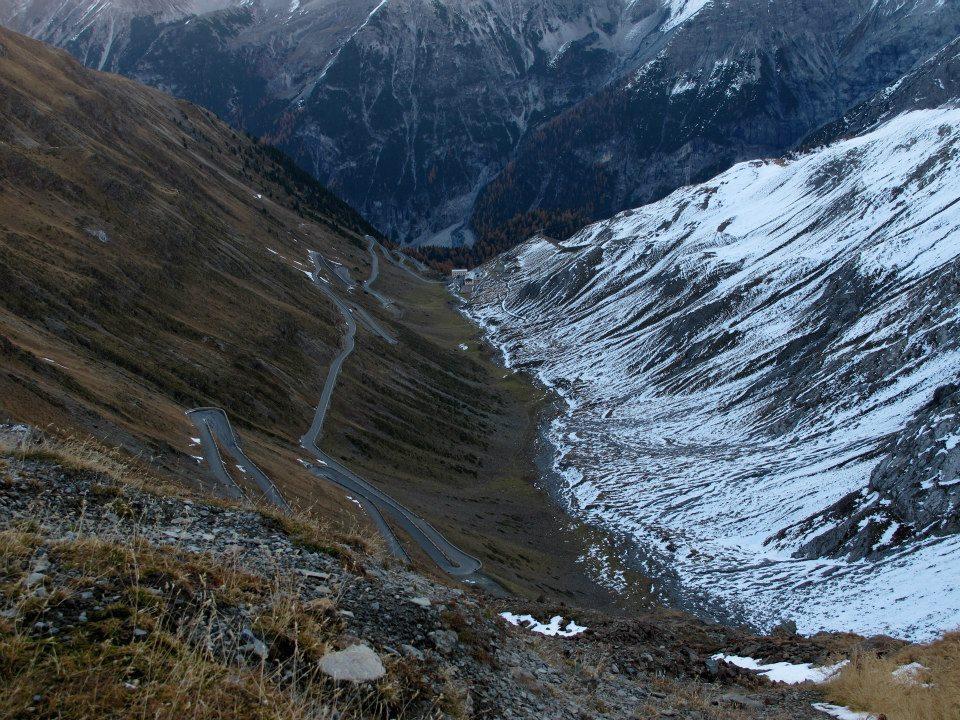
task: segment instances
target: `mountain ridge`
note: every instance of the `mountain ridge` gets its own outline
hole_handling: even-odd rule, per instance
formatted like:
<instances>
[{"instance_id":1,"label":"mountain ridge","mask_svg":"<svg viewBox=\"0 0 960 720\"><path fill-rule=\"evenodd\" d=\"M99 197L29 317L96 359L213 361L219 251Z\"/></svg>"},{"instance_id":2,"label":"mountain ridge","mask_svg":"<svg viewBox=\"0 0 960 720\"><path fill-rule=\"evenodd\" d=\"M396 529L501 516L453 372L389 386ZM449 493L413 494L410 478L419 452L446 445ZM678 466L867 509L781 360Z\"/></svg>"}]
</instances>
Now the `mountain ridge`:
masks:
<instances>
[{"instance_id":1,"label":"mountain ridge","mask_svg":"<svg viewBox=\"0 0 960 720\"><path fill-rule=\"evenodd\" d=\"M930 0L874 3L860 0L811 7L798 0L719 2L517 0L507 3L342 0L334 3L260 2L163 5L135 17L73 0L57 13L40 3L7 1L0 9L2 23L62 45L90 65L121 72L208 107L230 122L278 145L395 239L455 248L438 253L458 261L476 262L541 227L558 236L618 210L664 196L682 184L702 180L739 160L780 153L896 79L960 32L960 16L954 6Z\"/></svg>"}]
</instances>

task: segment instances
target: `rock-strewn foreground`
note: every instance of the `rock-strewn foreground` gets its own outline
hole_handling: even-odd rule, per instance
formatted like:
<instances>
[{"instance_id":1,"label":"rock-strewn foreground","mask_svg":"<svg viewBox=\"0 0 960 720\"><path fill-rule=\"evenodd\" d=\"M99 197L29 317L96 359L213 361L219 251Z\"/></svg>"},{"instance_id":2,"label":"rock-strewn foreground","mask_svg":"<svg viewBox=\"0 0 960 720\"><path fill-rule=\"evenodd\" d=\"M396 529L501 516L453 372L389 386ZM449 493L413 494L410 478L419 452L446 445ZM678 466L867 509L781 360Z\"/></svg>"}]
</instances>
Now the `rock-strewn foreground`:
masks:
<instances>
[{"instance_id":1,"label":"rock-strewn foreground","mask_svg":"<svg viewBox=\"0 0 960 720\"><path fill-rule=\"evenodd\" d=\"M194 717L255 717L728 718L813 718L817 688L778 686L709 657L716 652L820 663L861 641L851 636L760 638L665 611L624 620L577 610L499 601L441 584L379 558L370 540L310 522L136 484L140 478L115 458L85 444L27 440L7 428L0 460L0 550L2 557L0 644L2 648L3 710L38 717L114 717L122 706L135 715L172 717L190 707ZM548 617L556 611L590 628L574 638L549 638L506 625L496 614L506 607Z\"/></svg>"}]
</instances>

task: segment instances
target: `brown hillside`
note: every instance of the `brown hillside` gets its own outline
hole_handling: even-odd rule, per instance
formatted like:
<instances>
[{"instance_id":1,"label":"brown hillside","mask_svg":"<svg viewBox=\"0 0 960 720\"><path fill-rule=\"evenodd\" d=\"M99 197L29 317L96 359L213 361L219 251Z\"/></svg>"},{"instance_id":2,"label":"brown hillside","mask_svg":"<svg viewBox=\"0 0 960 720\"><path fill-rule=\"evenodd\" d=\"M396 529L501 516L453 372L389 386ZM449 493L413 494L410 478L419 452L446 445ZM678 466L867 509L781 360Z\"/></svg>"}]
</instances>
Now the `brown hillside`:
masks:
<instances>
[{"instance_id":1,"label":"brown hillside","mask_svg":"<svg viewBox=\"0 0 960 720\"><path fill-rule=\"evenodd\" d=\"M369 274L369 256L361 237L372 230L360 217L269 148L233 130L204 110L121 78L84 69L64 53L4 30L0 34L0 417L94 436L139 455L163 476L196 485L207 482L206 466L195 462L194 429L183 412L195 406L214 405L227 411L249 454L295 504L341 518L356 506L301 469L297 442L310 423L329 362L339 348L342 326L338 312L304 276L310 248L343 262L357 281ZM324 437L326 449L427 517L452 540L484 559L486 570L506 584L575 597L592 590L572 568L578 529L566 529L529 481L533 465L525 450L533 433L537 394L529 384L493 365L441 286L426 284L382 261L378 289L405 309L400 321L358 289L354 297L401 339L394 347L361 328L335 393Z\"/></svg>"}]
</instances>

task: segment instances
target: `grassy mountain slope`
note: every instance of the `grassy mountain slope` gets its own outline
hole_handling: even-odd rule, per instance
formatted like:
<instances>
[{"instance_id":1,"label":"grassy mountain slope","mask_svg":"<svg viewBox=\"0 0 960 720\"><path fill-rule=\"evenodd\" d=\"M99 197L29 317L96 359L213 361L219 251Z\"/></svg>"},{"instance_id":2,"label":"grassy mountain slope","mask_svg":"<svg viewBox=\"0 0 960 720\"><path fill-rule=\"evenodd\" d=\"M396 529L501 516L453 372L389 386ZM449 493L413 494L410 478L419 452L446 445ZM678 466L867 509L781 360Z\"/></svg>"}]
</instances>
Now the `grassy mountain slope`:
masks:
<instances>
[{"instance_id":1,"label":"grassy mountain slope","mask_svg":"<svg viewBox=\"0 0 960 720\"><path fill-rule=\"evenodd\" d=\"M229 415L248 452L294 504L334 517L349 517L355 506L301 469L297 444L310 422L329 363L339 349L343 327L338 313L306 276L309 249L343 263L357 281L371 271L363 234L374 231L360 217L276 153L229 128L204 110L119 77L86 70L64 53L4 30L0 33L0 417L92 435L142 457L162 476L196 485L207 482L206 466L195 461L194 429L183 412L201 404L222 407ZM457 314L447 293L383 262L380 287L405 309L400 321L358 290L354 297L402 340L393 347L362 329L339 382L324 437L327 449L410 505L475 554L506 584L535 576L542 589L565 589L572 584L568 561L557 560L555 548L518 550L530 524L553 529L559 523L524 479L532 465L521 449L532 431L535 391L494 366L475 346L468 353L458 348L475 330Z\"/></svg>"}]
</instances>

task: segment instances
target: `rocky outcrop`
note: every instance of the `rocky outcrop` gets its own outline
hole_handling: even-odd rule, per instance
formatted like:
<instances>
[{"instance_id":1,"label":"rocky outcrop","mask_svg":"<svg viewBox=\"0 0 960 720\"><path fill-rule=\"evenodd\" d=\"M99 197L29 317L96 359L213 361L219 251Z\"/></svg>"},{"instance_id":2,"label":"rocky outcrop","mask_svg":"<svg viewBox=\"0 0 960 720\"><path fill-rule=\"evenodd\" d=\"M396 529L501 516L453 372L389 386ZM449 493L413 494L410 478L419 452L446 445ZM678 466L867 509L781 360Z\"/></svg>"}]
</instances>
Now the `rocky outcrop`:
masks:
<instances>
[{"instance_id":1,"label":"rocky outcrop","mask_svg":"<svg viewBox=\"0 0 960 720\"><path fill-rule=\"evenodd\" d=\"M60 3L0 1L0 19L6 25L61 46L92 67L120 72L206 106L232 123L280 146L384 231L401 240L456 245L481 244L468 258L487 256L542 229L564 236L586 223L665 195L681 185L706 179L739 160L779 153L891 82L960 34L960 8L937 0L809 2L801 0L702 2L671 0L516 0L498 3L355 0L327 3L280 0L191 0L177 3L155 0L119 5L82 0Z\"/></svg>"},{"instance_id":2,"label":"rocky outcrop","mask_svg":"<svg viewBox=\"0 0 960 720\"><path fill-rule=\"evenodd\" d=\"M663 197L680 186L704 181L740 160L782 154L819 126L843 114L850 107L869 98L960 35L960 8L931 0L904 3L855 1L810 4L800 0L711 2L697 16L636 56L637 65L596 93L529 131L504 169L479 195L471 221L480 239L502 249L540 229L563 238L586 223Z\"/></svg>"},{"instance_id":3,"label":"rocky outcrop","mask_svg":"<svg viewBox=\"0 0 960 720\"><path fill-rule=\"evenodd\" d=\"M908 423L888 440L866 488L848 495L827 510L790 531L814 534L825 525L831 528L804 543L796 552L796 556L810 559L829 556L853 559L876 559L880 554L904 549L912 542L941 535L960 532L960 388L954 383L937 388L930 402L920 409Z\"/></svg>"}]
</instances>

